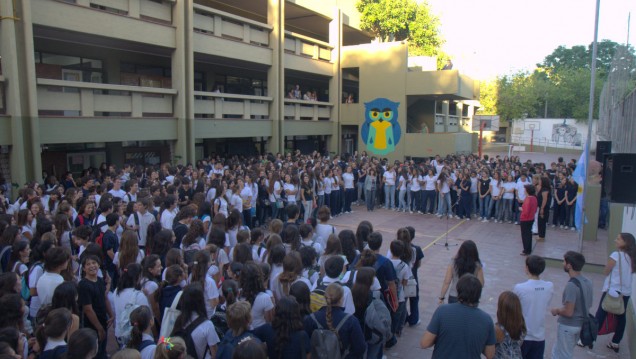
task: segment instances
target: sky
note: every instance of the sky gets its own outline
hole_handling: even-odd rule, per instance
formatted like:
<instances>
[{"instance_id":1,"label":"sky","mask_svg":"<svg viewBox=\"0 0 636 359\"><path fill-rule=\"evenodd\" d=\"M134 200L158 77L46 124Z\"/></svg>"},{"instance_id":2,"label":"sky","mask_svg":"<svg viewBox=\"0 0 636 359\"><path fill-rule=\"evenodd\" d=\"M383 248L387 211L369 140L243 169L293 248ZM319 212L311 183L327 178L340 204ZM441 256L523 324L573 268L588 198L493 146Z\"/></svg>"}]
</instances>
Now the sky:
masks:
<instances>
[{"instance_id":1,"label":"sky","mask_svg":"<svg viewBox=\"0 0 636 359\"><path fill-rule=\"evenodd\" d=\"M596 0L427 0L433 11L441 20L441 32L446 41L443 50L450 54L455 68L477 79L488 79L522 70L532 71L543 59L559 46L588 45L593 41ZM636 0L601 0L598 40L607 39L623 44L627 41L628 14L631 10L630 45L636 43Z\"/></svg>"}]
</instances>

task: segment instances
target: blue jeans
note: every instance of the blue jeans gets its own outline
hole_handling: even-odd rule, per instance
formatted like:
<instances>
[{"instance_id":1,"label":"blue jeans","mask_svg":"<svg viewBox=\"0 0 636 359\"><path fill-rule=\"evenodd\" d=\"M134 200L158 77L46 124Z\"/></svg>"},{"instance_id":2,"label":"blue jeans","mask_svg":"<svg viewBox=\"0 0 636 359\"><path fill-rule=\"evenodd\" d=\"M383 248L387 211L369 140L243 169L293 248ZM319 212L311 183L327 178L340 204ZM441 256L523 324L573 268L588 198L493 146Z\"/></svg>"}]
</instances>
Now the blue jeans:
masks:
<instances>
[{"instance_id":1,"label":"blue jeans","mask_svg":"<svg viewBox=\"0 0 636 359\"><path fill-rule=\"evenodd\" d=\"M489 212L491 208L491 196L489 195L484 196L486 197L479 197L480 217L487 219L489 218L490 214Z\"/></svg>"},{"instance_id":2,"label":"blue jeans","mask_svg":"<svg viewBox=\"0 0 636 359\"><path fill-rule=\"evenodd\" d=\"M416 274L414 277L416 280L416 290L417 296L408 298L407 299L409 302L409 314L406 320L409 325L414 325L418 322L419 318L419 280ZM417 273L416 268L411 272Z\"/></svg>"},{"instance_id":3,"label":"blue jeans","mask_svg":"<svg viewBox=\"0 0 636 359\"><path fill-rule=\"evenodd\" d=\"M502 220L507 220L512 221L513 215L512 211L512 207L514 199L502 199L503 203L502 208L503 206L502 215Z\"/></svg>"},{"instance_id":4,"label":"blue jeans","mask_svg":"<svg viewBox=\"0 0 636 359\"><path fill-rule=\"evenodd\" d=\"M368 211L372 211L374 209L375 201L375 190L365 190L365 197L367 209Z\"/></svg>"},{"instance_id":5,"label":"blue jeans","mask_svg":"<svg viewBox=\"0 0 636 359\"><path fill-rule=\"evenodd\" d=\"M568 326L558 323L557 326L557 339L552 351L552 359L573 359L573 350L579 338L581 327Z\"/></svg>"},{"instance_id":6,"label":"blue jeans","mask_svg":"<svg viewBox=\"0 0 636 359\"><path fill-rule=\"evenodd\" d=\"M472 201L472 206L473 214L478 214L478 206L479 200L478 202L479 196L477 192L473 193L471 193Z\"/></svg>"},{"instance_id":7,"label":"blue jeans","mask_svg":"<svg viewBox=\"0 0 636 359\"><path fill-rule=\"evenodd\" d=\"M406 189L403 189L399 191L398 199L399 197L399 205L398 209L406 211L407 210L406 195Z\"/></svg>"},{"instance_id":8,"label":"blue jeans","mask_svg":"<svg viewBox=\"0 0 636 359\"><path fill-rule=\"evenodd\" d=\"M424 213L434 213L435 205L434 200L435 202L435 190L425 190L422 192L423 196L421 210Z\"/></svg>"},{"instance_id":9,"label":"blue jeans","mask_svg":"<svg viewBox=\"0 0 636 359\"><path fill-rule=\"evenodd\" d=\"M441 193L440 191L439 195L438 214L439 215L444 215L446 214L450 216L452 215L451 204L451 199L450 192L448 193Z\"/></svg>"},{"instance_id":10,"label":"blue jeans","mask_svg":"<svg viewBox=\"0 0 636 359\"><path fill-rule=\"evenodd\" d=\"M389 185L385 184L384 186L385 196L385 208L387 209L391 209L395 208L395 200L394 202L395 196L395 185Z\"/></svg>"},{"instance_id":11,"label":"blue jeans","mask_svg":"<svg viewBox=\"0 0 636 359\"><path fill-rule=\"evenodd\" d=\"M365 358L368 359L382 359L383 355L384 342L380 342L375 344L367 343L367 350Z\"/></svg>"},{"instance_id":12,"label":"blue jeans","mask_svg":"<svg viewBox=\"0 0 636 359\"><path fill-rule=\"evenodd\" d=\"M501 219L500 217L502 210L502 203L501 199L493 200L495 199L491 200L491 207L494 207L495 209L494 219L499 220Z\"/></svg>"},{"instance_id":13,"label":"blue jeans","mask_svg":"<svg viewBox=\"0 0 636 359\"><path fill-rule=\"evenodd\" d=\"M407 312L406 311L406 303L407 302L403 301L399 303L398 308L396 312L392 314L392 320L391 329L392 333L396 334L397 333L401 333L405 322Z\"/></svg>"},{"instance_id":14,"label":"blue jeans","mask_svg":"<svg viewBox=\"0 0 636 359\"><path fill-rule=\"evenodd\" d=\"M358 204L362 203L363 196L362 196L365 190L364 189L364 182L358 182L357 185L357 202Z\"/></svg>"}]
</instances>

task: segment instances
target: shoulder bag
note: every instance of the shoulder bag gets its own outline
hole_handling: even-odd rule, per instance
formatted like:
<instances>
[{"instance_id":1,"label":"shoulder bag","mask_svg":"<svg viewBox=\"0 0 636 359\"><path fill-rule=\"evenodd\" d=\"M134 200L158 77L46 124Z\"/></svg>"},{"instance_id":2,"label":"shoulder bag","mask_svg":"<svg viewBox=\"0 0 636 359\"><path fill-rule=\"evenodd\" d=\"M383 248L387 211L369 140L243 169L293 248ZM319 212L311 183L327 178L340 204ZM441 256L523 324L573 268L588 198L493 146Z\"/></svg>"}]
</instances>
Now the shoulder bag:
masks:
<instances>
[{"instance_id":1,"label":"shoulder bag","mask_svg":"<svg viewBox=\"0 0 636 359\"><path fill-rule=\"evenodd\" d=\"M613 273L613 269L610 274L608 290L605 294L604 298L601 305L603 310L610 314L620 315L624 314L625 310L623 296L623 295L619 290L619 295L616 297L610 295L609 289L611 286L611 278ZM621 260L622 254L619 250L618 255L619 278L620 288L618 289L622 289L622 275Z\"/></svg>"}]
</instances>

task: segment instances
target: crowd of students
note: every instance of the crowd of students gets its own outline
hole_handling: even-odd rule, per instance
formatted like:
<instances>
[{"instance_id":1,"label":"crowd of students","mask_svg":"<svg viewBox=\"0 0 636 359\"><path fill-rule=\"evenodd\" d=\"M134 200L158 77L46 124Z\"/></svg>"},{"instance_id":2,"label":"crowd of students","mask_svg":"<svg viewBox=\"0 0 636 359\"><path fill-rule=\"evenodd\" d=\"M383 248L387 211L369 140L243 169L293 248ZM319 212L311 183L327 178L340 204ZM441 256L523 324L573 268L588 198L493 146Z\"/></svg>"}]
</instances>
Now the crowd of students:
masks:
<instances>
[{"instance_id":1,"label":"crowd of students","mask_svg":"<svg viewBox=\"0 0 636 359\"><path fill-rule=\"evenodd\" d=\"M400 228L394 238L384 239L367 220L360 223L356 231L338 230L329 223L330 217L350 213L354 202L364 200L372 211L384 201L385 208L431 214L438 202L438 216L470 218L478 207L483 221L513 221L520 208L504 204L506 189L498 178L517 178L523 184L530 173L543 182L563 178L572 167L556 163L551 170L531 163L520 164L516 158L479 160L476 156L461 156L392 164L365 155L333 158L295 154L253 158L215 158L189 166L136 167L127 165L120 169L111 165L85 171L77 181L69 172L59 182L51 176L42 184L33 182L20 189L19 199L12 203L4 195L0 199L0 305L6 311L0 312L0 353L23 358L105 358L109 347L113 358L145 358L282 358L311 357L382 358L384 349L395 346L405 327L420 324L418 270L424 254L412 241L416 233L412 227ZM464 273L475 273L481 291L484 280L475 244L467 240L456 258L472 257L468 263L448 269L441 301L450 287L449 300L465 301L458 289ZM386 255L379 254L383 240L391 241ZM521 203L519 187L515 184L512 200ZM502 322L498 334L510 335L510 329ZM477 196L471 189L477 172ZM461 197L462 209L457 209L455 196ZM550 203L550 191L542 210Z\"/></svg>"}]
</instances>

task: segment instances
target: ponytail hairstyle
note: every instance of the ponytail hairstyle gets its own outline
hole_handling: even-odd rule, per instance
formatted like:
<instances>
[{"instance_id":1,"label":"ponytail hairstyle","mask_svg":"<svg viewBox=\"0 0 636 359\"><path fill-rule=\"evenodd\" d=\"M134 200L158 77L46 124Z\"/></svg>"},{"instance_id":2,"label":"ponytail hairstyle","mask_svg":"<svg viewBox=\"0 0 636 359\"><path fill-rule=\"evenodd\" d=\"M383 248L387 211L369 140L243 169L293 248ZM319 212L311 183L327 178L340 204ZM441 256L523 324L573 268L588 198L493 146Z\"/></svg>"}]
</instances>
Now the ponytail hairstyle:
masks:
<instances>
[{"instance_id":1,"label":"ponytail hairstyle","mask_svg":"<svg viewBox=\"0 0 636 359\"><path fill-rule=\"evenodd\" d=\"M130 315L130 322L132 327L130 340L127 345L127 348L133 349L137 350L141 344L143 332L147 330L151 326L152 322L152 314L150 308L142 305L133 310Z\"/></svg>"},{"instance_id":2,"label":"ponytail hairstyle","mask_svg":"<svg viewBox=\"0 0 636 359\"><path fill-rule=\"evenodd\" d=\"M155 302L160 303L162 299L163 293L164 288L169 285L174 286L178 285L182 279L184 274L183 268L178 265L170 265L166 270L166 274L165 281L161 282L160 286L154 293Z\"/></svg>"},{"instance_id":3,"label":"ponytail hairstyle","mask_svg":"<svg viewBox=\"0 0 636 359\"><path fill-rule=\"evenodd\" d=\"M413 249L411 245L412 238L408 229L404 227L397 230L397 239L404 243L404 249L403 253L400 257L401 260L407 264L409 264L413 258Z\"/></svg>"},{"instance_id":4,"label":"ponytail hairstyle","mask_svg":"<svg viewBox=\"0 0 636 359\"><path fill-rule=\"evenodd\" d=\"M225 300L226 307L230 305L234 304L239 296L239 285L235 280L229 279L224 281L223 282L221 288L222 294Z\"/></svg>"},{"instance_id":5,"label":"ponytail hairstyle","mask_svg":"<svg viewBox=\"0 0 636 359\"><path fill-rule=\"evenodd\" d=\"M340 338L338 332L335 328L333 324L332 312L334 306L339 306L341 303L344 295L344 291L342 287L339 283L332 283L327 287L325 291L326 309L326 317L327 325L328 329L335 333L340 341Z\"/></svg>"},{"instance_id":6,"label":"ponytail hairstyle","mask_svg":"<svg viewBox=\"0 0 636 359\"><path fill-rule=\"evenodd\" d=\"M285 256L283 260L283 272L277 277L280 283L282 288L282 295L289 295L290 287L293 282L302 276L302 272L303 268L302 263L300 256L297 252L292 251Z\"/></svg>"},{"instance_id":7,"label":"ponytail hairstyle","mask_svg":"<svg viewBox=\"0 0 636 359\"><path fill-rule=\"evenodd\" d=\"M185 355L187 350L185 342L182 338L178 337L165 337L160 340L156 347L154 359L178 359Z\"/></svg>"},{"instance_id":8,"label":"ponytail hairstyle","mask_svg":"<svg viewBox=\"0 0 636 359\"><path fill-rule=\"evenodd\" d=\"M120 295L123 290L130 288L137 290L141 289L140 288L140 282L142 269L140 264L135 263L130 264L122 270L121 275L118 281L117 286L116 295Z\"/></svg>"},{"instance_id":9,"label":"ponytail hairstyle","mask_svg":"<svg viewBox=\"0 0 636 359\"><path fill-rule=\"evenodd\" d=\"M70 311L65 308L58 308L50 311L47 316L43 324L37 328L35 335L40 348L44 349L49 338L57 338L64 337L72 323L72 316Z\"/></svg>"},{"instance_id":10,"label":"ponytail hairstyle","mask_svg":"<svg viewBox=\"0 0 636 359\"><path fill-rule=\"evenodd\" d=\"M205 288L207 272L210 266L210 256L208 252L204 250L199 250L194 256L194 260L191 275L191 279L190 283L194 283L199 282L203 288Z\"/></svg>"}]
</instances>

